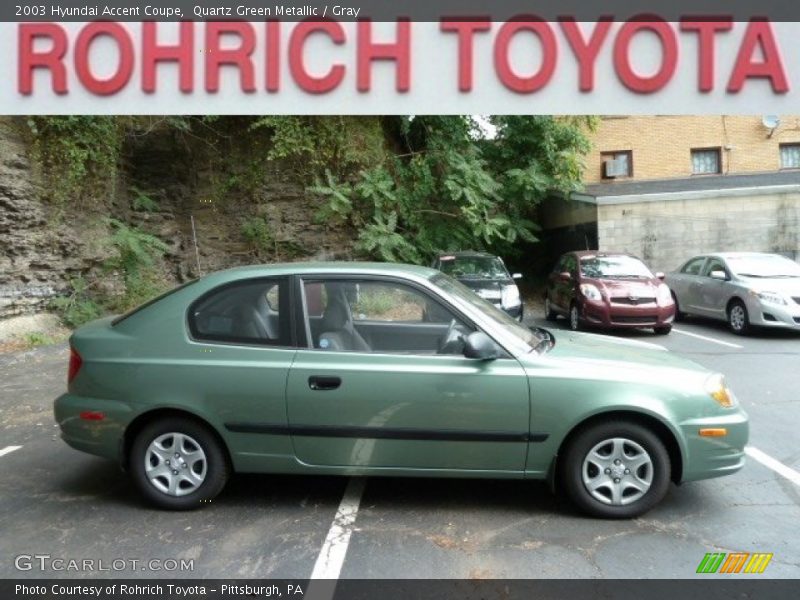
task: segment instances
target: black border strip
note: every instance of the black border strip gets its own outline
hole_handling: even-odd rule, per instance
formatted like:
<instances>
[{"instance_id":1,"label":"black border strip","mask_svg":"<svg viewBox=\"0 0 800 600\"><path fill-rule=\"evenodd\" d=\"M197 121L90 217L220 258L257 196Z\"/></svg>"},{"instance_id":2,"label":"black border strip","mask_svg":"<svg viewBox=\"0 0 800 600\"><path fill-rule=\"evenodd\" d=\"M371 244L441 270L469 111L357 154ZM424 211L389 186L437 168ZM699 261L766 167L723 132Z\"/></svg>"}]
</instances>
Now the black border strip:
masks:
<instances>
[{"instance_id":1,"label":"black border strip","mask_svg":"<svg viewBox=\"0 0 800 600\"><path fill-rule=\"evenodd\" d=\"M264 423L224 423L227 430L238 433L252 433L276 435L291 435L313 437L379 439L433 441L516 442L528 442L537 443L547 441L549 433L533 432L511 432L426 429L344 426L308 425L288 425Z\"/></svg>"}]
</instances>

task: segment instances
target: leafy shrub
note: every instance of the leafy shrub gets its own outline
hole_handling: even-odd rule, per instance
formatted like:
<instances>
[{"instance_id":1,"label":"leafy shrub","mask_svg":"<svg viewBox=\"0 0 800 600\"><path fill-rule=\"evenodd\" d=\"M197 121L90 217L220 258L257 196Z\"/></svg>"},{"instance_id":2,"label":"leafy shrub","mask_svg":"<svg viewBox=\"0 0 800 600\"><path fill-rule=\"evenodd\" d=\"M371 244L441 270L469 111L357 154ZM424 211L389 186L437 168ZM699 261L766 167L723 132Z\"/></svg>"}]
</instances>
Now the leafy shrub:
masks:
<instances>
[{"instance_id":1,"label":"leafy shrub","mask_svg":"<svg viewBox=\"0 0 800 600\"><path fill-rule=\"evenodd\" d=\"M241 228L242 235L256 256L261 257L265 256L272 246L273 240L269 227L265 219L260 217L250 217L242 221Z\"/></svg>"},{"instance_id":2,"label":"leafy shrub","mask_svg":"<svg viewBox=\"0 0 800 600\"><path fill-rule=\"evenodd\" d=\"M70 280L71 293L54 298L50 306L58 312L63 323L70 327L75 328L100 317L103 312L103 308L91 297L89 285L83 277L78 277Z\"/></svg>"},{"instance_id":3,"label":"leafy shrub","mask_svg":"<svg viewBox=\"0 0 800 600\"><path fill-rule=\"evenodd\" d=\"M136 187L131 187L130 190L133 194L131 205L134 211L145 212L155 212L158 208L158 203L146 193Z\"/></svg>"}]
</instances>

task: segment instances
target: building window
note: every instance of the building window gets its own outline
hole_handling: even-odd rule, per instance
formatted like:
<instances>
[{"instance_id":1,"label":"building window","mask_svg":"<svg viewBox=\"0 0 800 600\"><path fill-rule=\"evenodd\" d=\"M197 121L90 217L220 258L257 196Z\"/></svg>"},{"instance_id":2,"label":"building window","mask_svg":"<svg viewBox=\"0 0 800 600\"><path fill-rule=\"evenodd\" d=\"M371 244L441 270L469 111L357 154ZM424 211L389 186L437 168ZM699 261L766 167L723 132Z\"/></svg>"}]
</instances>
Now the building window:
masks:
<instances>
[{"instance_id":1,"label":"building window","mask_svg":"<svg viewBox=\"0 0 800 600\"><path fill-rule=\"evenodd\" d=\"M632 155L632 151L614 151L612 152L601 152L601 164L602 170L601 174L604 179L615 179L632 177L633 173Z\"/></svg>"},{"instance_id":2,"label":"building window","mask_svg":"<svg viewBox=\"0 0 800 600\"><path fill-rule=\"evenodd\" d=\"M781 169L796 169L800 168L800 143L794 143L792 144L782 144L780 147L780 151Z\"/></svg>"},{"instance_id":3,"label":"building window","mask_svg":"<svg viewBox=\"0 0 800 600\"><path fill-rule=\"evenodd\" d=\"M719 148L706 148L702 149L691 149L692 169L693 174L717 174L721 173L721 154Z\"/></svg>"}]
</instances>

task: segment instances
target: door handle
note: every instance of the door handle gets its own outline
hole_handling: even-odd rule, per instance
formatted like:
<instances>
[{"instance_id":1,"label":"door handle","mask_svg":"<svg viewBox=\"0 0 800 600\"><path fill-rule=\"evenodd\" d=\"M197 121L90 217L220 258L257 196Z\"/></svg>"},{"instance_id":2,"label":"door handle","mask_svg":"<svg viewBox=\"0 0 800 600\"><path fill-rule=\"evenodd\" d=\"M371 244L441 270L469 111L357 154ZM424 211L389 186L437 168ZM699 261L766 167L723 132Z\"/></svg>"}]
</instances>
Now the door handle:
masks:
<instances>
[{"instance_id":1,"label":"door handle","mask_svg":"<svg viewBox=\"0 0 800 600\"><path fill-rule=\"evenodd\" d=\"M333 390L339 388L341 384L341 378L330 376L310 376L308 382L310 389L317 391Z\"/></svg>"}]
</instances>

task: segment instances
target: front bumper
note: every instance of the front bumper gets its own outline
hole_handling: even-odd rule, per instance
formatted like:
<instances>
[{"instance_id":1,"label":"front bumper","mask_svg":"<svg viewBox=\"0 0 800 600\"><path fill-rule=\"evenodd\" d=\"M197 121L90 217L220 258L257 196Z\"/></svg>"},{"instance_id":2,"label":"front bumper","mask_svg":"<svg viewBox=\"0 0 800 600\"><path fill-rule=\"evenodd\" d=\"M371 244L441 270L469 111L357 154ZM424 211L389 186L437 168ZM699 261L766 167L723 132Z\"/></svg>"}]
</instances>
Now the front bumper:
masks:
<instances>
[{"instance_id":1,"label":"front bumper","mask_svg":"<svg viewBox=\"0 0 800 600\"><path fill-rule=\"evenodd\" d=\"M61 430L61 437L70 446L83 452L119 461L125 429L134 417L133 409L125 403L113 400L90 398L68 394L63 394L54 401L54 413L55 419ZM101 413L104 417L100 420L81 418L83 413Z\"/></svg>"},{"instance_id":2,"label":"front bumper","mask_svg":"<svg viewBox=\"0 0 800 600\"><path fill-rule=\"evenodd\" d=\"M800 331L800 304L791 300L785 305L778 305L761 301L759 298L751 297L748 299L747 306L751 324L761 327L767 327L789 329Z\"/></svg>"},{"instance_id":3,"label":"front bumper","mask_svg":"<svg viewBox=\"0 0 800 600\"><path fill-rule=\"evenodd\" d=\"M675 307L674 303L663 305L651 303L636 305L607 303L603 301L594 301L584 298L580 305L581 319L587 325L606 328L625 328L662 327L670 325L673 321L675 316Z\"/></svg>"},{"instance_id":4,"label":"front bumper","mask_svg":"<svg viewBox=\"0 0 800 600\"><path fill-rule=\"evenodd\" d=\"M747 414L739 408L729 415L697 418L684 421L680 425L686 445L686 450L681 481L693 481L718 477L734 473L744 467L745 455L744 450L749 437L749 426ZM727 431L727 435L720 437L704 437L699 434L701 429L718 429L723 428Z\"/></svg>"}]
</instances>

